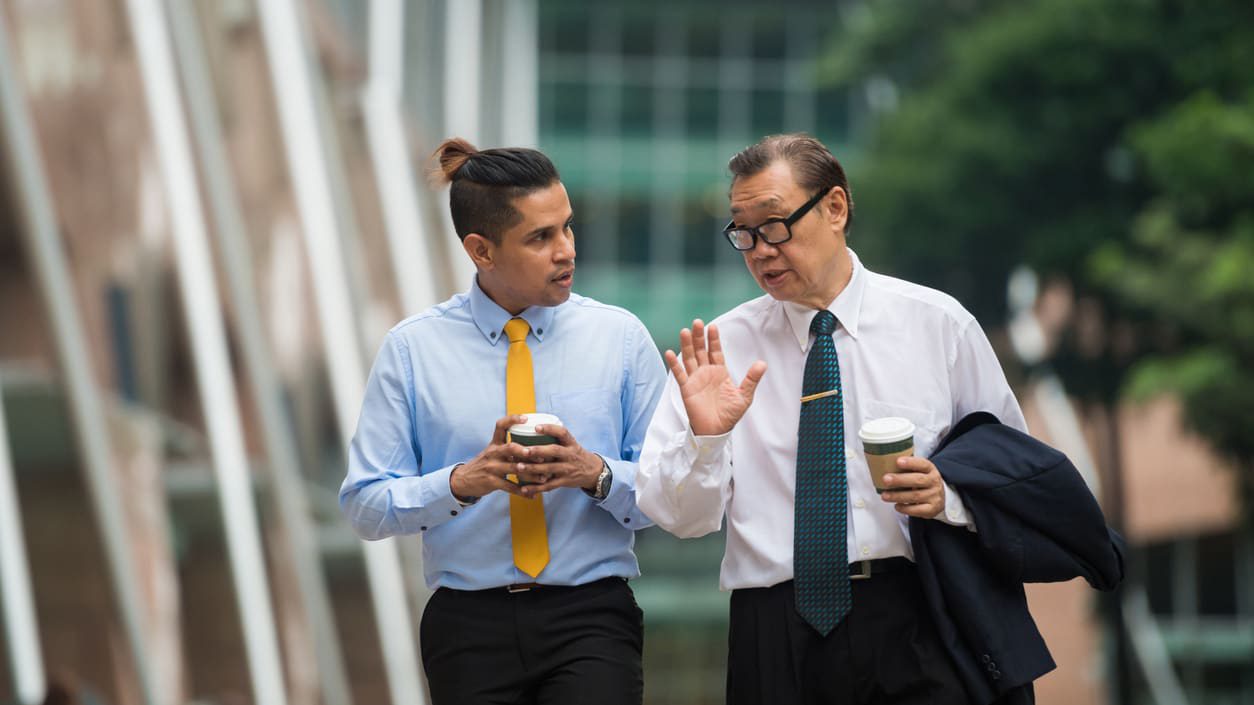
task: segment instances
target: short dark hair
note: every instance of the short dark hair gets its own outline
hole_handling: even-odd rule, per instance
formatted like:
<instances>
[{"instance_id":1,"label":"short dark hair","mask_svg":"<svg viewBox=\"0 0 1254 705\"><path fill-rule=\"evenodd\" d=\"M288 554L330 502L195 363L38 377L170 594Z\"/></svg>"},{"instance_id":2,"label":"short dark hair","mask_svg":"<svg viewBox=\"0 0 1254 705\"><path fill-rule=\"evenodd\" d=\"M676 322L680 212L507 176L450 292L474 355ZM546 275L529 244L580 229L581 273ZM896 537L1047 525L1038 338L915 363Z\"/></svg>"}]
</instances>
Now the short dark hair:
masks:
<instances>
[{"instance_id":1,"label":"short dark hair","mask_svg":"<svg viewBox=\"0 0 1254 705\"><path fill-rule=\"evenodd\" d=\"M848 210L844 230L847 234L853 220L854 206L851 192L845 172L841 164L824 144L810 135L803 133L769 135L738 153L729 160L728 167L732 175L733 185L737 179L756 175L777 161L786 161L791 167L798 184L809 193L813 194L838 186L845 192Z\"/></svg>"},{"instance_id":2,"label":"short dark hair","mask_svg":"<svg viewBox=\"0 0 1254 705\"><path fill-rule=\"evenodd\" d=\"M520 215L513 205L514 199L547 187L560 180L557 170L549 158L537 150L525 148L499 148L480 151L463 138L449 138L438 147L433 156L439 161L432 170L433 180L438 184L450 183L449 205L455 231L462 241L469 233L477 233L500 245L501 232L518 223Z\"/></svg>"}]
</instances>

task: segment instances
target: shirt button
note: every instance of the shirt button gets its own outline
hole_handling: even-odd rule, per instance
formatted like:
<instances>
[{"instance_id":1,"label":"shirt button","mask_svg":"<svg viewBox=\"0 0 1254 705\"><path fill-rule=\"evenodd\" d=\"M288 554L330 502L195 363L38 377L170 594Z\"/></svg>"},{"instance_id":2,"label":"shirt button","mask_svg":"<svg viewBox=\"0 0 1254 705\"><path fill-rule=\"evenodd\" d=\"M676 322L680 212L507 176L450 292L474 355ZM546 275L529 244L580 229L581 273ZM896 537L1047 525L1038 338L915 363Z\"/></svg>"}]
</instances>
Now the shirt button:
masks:
<instances>
[{"instance_id":1,"label":"shirt button","mask_svg":"<svg viewBox=\"0 0 1254 705\"><path fill-rule=\"evenodd\" d=\"M865 556L865 555L869 555L871 549L867 546L863 546L861 549L861 554Z\"/></svg>"},{"instance_id":2,"label":"shirt button","mask_svg":"<svg viewBox=\"0 0 1254 705\"><path fill-rule=\"evenodd\" d=\"M865 507L865 501L859 498L854 503L855 507L860 509Z\"/></svg>"},{"instance_id":3,"label":"shirt button","mask_svg":"<svg viewBox=\"0 0 1254 705\"><path fill-rule=\"evenodd\" d=\"M421 531L425 531L429 528L426 526L422 526L420 527Z\"/></svg>"},{"instance_id":4,"label":"shirt button","mask_svg":"<svg viewBox=\"0 0 1254 705\"><path fill-rule=\"evenodd\" d=\"M847 448L845 453L847 458L851 460L855 458L855 453L853 449L849 448Z\"/></svg>"},{"instance_id":5,"label":"shirt button","mask_svg":"<svg viewBox=\"0 0 1254 705\"><path fill-rule=\"evenodd\" d=\"M629 517L627 517L623 519L623 522L626 524L631 522L631 518Z\"/></svg>"},{"instance_id":6,"label":"shirt button","mask_svg":"<svg viewBox=\"0 0 1254 705\"><path fill-rule=\"evenodd\" d=\"M450 512L451 516L457 516L458 512L455 510L451 510Z\"/></svg>"},{"instance_id":7,"label":"shirt button","mask_svg":"<svg viewBox=\"0 0 1254 705\"><path fill-rule=\"evenodd\" d=\"M537 331L537 335L543 335L544 331L544 329L542 328L538 328Z\"/></svg>"}]
</instances>

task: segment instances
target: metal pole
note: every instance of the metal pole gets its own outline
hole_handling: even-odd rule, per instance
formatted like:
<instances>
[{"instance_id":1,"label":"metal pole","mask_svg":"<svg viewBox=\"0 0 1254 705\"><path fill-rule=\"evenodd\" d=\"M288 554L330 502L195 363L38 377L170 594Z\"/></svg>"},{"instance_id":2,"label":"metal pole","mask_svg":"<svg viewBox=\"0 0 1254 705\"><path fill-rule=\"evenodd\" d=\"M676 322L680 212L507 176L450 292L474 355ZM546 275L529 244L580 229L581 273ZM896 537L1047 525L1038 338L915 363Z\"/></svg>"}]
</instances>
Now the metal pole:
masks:
<instances>
[{"instance_id":1,"label":"metal pole","mask_svg":"<svg viewBox=\"0 0 1254 705\"><path fill-rule=\"evenodd\" d=\"M401 113L401 91L403 71L404 11L402 0L374 0L370 6L370 78L363 95L363 102L369 146L383 208L392 264L405 316L420 312L437 302L436 286L431 275L437 265L429 247L417 201L417 186L410 160Z\"/></svg>"},{"instance_id":2,"label":"metal pole","mask_svg":"<svg viewBox=\"0 0 1254 705\"><path fill-rule=\"evenodd\" d=\"M24 705L33 705L43 700L46 688L45 674L28 567L15 477L4 412L3 379L0 375L0 592L9 658L17 700Z\"/></svg>"},{"instance_id":3,"label":"metal pole","mask_svg":"<svg viewBox=\"0 0 1254 705\"><path fill-rule=\"evenodd\" d=\"M220 505L255 702L259 705L284 705L287 698L245 447L206 231L204 216L175 73L163 3L159 0L128 0L128 13L142 77L163 183L167 192L182 302L187 321L198 386L220 498ZM284 492L288 488L276 487L275 492Z\"/></svg>"},{"instance_id":4,"label":"metal pole","mask_svg":"<svg viewBox=\"0 0 1254 705\"><path fill-rule=\"evenodd\" d=\"M302 610L312 625L319 680L325 705L351 705L351 696L332 609L321 570L321 555L304 477L283 407L283 393L260 317L246 228L232 176L203 45L190 3L167 0L175 49L187 98L192 129L201 159L209 203L215 218L218 249L239 332L238 340L250 386L254 389L270 471L273 496L291 551Z\"/></svg>"},{"instance_id":5,"label":"metal pole","mask_svg":"<svg viewBox=\"0 0 1254 705\"><path fill-rule=\"evenodd\" d=\"M312 276L317 283L314 289L325 357L329 372L338 427L345 447L350 443L364 390L366 366L363 361L338 234L333 192L324 146L320 138L307 36L298 7L292 0L268 0L259 4L263 32L281 125L288 166L303 224L303 233ZM418 658L397 549L393 541L363 542L363 549L392 703L396 705L422 705L427 702L417 674Z\"/></svg>"},{"instance_id":6,"label":"metal pole","mask_svg":"<svg viewBox=\"0 0 1254 705\"><path fill-rule=\"evenodd\" d=\"M77 447L81 455L85 481L103 543L111 585L139 680L143 701L148 705L166 704L167 700L160 697L146 635L142 627L141 594L122 507L100 390L90 372L89 348L74 300L74 287L62 248L55 214L24 95L16 77L4 14L0 11L0 112L3 118L2 138L13 165L24 225L21 231L29 260L50 317L65 390L69 398Z\"/></svg>"},{"instance_id":7,"label":"metal pole","mask_svg":"<svg viewBox=\"0 0 1254 705\"><path fill-rule=\"evenodd\" d=\"M506 0L500 4L501 22L504 31L502 64L499 68L501 76L501 104L505 107L499 117L501 122L500 131L504 145L535 147L538 143L539 28L539 21L536 0Z\"/></svg>"},{"instance_id":8,"label":"metal pole","mask_svg":"<svg viewBox=\"0 0 1254 705\"><path fill-rule=\"evenodd\" d=\"M480 102L482 53L482 0L445 0L444 69L444 133L449 136L462 136L481 149L488 145L478 143L481 138L479 118L481 108ZM472 262L458 251L461 247L452 247L450 253L450 268L454 275L454 290L463 290L469 287L475 272ZM454 229L447 208L441 208L441 216L448 237L453 237Z\"/></svg>"}]
</instances>

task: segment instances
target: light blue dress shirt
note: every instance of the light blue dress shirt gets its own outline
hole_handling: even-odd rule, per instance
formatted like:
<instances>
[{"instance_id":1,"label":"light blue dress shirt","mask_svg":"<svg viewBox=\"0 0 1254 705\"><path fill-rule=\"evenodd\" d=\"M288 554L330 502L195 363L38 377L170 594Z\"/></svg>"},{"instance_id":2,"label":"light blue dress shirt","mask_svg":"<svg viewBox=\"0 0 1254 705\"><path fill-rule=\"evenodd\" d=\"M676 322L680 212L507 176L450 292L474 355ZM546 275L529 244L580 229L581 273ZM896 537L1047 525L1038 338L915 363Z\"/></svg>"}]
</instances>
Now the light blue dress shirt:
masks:
<instances>
[{"instance_id":1,"label":"light blue dress shirt","mask_svg":"<svg viewBox=\"0 0 1254 705\"><path fill-rule=\"evenodd\" d=\"M495 422L505 415L505 375L508 341L502 329L511 316L484 293L476 280L470 290L396 325L388 334L372 367L340 497L340 506L359 536L369 540L408 534L422 534L426 581L431 588L480 589L533 581L544 584L577 585L612 576L637 577L640 571L633 551L634 531L652 523L635 505L635 476L644 435L665 381L664 364L644 325L629 312L575 294L558 307L530 307L520 314L532 327L527 340L533 358L537 411L556 414L583 447L606 458L614 477L608 495L600 503L578 488L559 488L543 495L551 560L536 579L520 571L513 565L508 495L498 490L463 508L451 493L449 478L454 465L471 460L491 442Z\"/></svg>"}]
</instances>

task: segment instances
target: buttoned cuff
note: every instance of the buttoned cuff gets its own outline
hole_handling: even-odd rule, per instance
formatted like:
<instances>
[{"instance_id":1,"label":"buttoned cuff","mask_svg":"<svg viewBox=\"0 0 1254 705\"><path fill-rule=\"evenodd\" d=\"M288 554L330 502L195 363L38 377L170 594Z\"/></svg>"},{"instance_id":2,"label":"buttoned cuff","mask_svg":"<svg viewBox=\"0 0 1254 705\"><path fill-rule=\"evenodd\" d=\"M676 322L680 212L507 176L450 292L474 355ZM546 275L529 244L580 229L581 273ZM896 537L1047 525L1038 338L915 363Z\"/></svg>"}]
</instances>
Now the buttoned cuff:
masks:
<instances>
[{"instance_id":1,"label":"buttoned cuff","mask_svg":"<svg viewBox=\"0 0 1254 705\"><path fill-rule=\"evenodd\" d=\"M943 482L945 497L945 509L934 518L945 523L955 526L965 527L972 532L976 531L975 525L960 496L947 482Z\"/></svg>"},{"instance_id":2,"label":"buttoned cuff","mask_svg":"<svg viewBox=\"0 0 1254 705\"><path fill-rule=\"evenodd\" d=\"M427 523L419 527L421 531L425 531L433 525L438 525L459 515L461 511L473 503L463 504L453 495L450 482L452 471L460 464L454 464L421 476L421 505L426 511Z\"/></svg>"},{"instance_id":3,"label":"buttoned cuff","mask_svg":"<svg viewBox=\"0 0 1254 705\"><path fill-rule=\"evenodd\" d=\"M599 507L610 513L622 527L632 530L636 530L648 527L654 523L637 507L636 500L635 484L638 471L638 464L633 462L601 457L611 471L610 486L605 498L601 500L592 499Z\"/></svg>"},{"instance_id":4,"label":"buttoned cuff","mask_svg":"<svg viewBox=\"0 0 1254 705\"><path fill-rule=\"evenodd\" d=\"M723 454L727 447L731 436L730 431L724 434L699 436L695 435L689 426L687 431L683 449L684 459L689 463L695 466L708 467L719 464Z\"/></svg>"}]
</instances>

